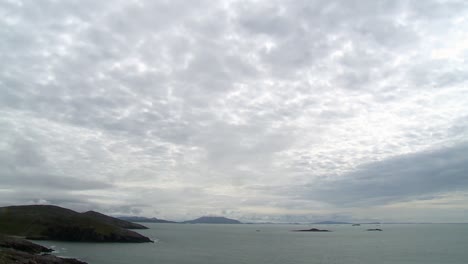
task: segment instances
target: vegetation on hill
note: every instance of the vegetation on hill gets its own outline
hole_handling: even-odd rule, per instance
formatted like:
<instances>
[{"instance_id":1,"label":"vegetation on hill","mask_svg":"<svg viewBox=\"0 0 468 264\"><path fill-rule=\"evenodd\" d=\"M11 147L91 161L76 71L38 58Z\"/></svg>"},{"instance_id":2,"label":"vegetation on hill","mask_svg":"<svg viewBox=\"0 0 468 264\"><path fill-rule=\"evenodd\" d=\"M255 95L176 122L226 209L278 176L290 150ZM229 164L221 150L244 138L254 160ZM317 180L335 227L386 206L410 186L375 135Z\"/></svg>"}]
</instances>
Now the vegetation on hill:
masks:
<instances>
[{"instance_id":1,"label":"vegetation on hill","mask_svg":"<svg viewBox=\"0 0 468 264\"><path fill-rule=\"evenodd\" d=\"M151 242L150 239L135 232L123 228L106 218L89 213L87 214L81 214L74 211L56 206L46 205L31 205L27 206L18 206L0 207L0 233L11 235L22 236L28 239L71 241L94 242Z\"/></svg>"}]
</instances>

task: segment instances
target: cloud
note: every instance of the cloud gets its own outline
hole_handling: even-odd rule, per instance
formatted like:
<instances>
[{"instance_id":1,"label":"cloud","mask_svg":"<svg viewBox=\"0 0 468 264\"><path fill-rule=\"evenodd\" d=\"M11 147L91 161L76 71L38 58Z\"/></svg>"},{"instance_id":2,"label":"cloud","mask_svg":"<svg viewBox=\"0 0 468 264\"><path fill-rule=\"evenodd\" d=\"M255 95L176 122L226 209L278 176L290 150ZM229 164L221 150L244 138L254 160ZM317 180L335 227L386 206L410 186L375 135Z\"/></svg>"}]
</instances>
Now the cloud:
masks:
<instances>
[{"instance_id":1,"label":"cloud","mask_svg":"<svg viewBox=\"0 0 468 264\"><path fill-rule=\"evenodd\" d=\"M467 143L440 149L398 156L377 162L361 165L350 173L343 175L336 179L326 179L312 183L304 187L304 191L307 198L344 206L359 206L380 205L400 201L433 199L431 197L443 193L468 190L468 181L465 176L468 170L467 159L464 154L468 149Z\"/></svg>"},{"instance_id":2,"label":"cloud","mask_svg":"<svg viewBox=\"0 0 468 264\"><path fill-rule=\"evenodd\" d=\"M464 147L468 139L466 83L467 4L463 1L222 1L116 1L105 2L87 1L42 2L8 1L0 2L0 59L2 63L0 74L0 185L5 203L18 203L41 199L60 203L60 195L79 195L79 201L62 203L79 208L99 208L114 213L133 210L149 215L155 212L173 219L206 214L229 212L239 217L282 218L281 214L292 216L351 215L345 194L365 204L381 204L444 191L451 192L455 183L462 185L463 166L455 172L448 167L433 167L431 154L454 162L461 153L454 146ZM370 176L380 165L389 171L378 181ZM440 184L419 184L424 174ZM277 186L302 193L299 197L278 190ZM439 176L421 168L426 166L440 172ZM47 185L48 193L37 190Z\"/></svg>"},{"instance_id":3,"label":"cloud","mask_svg":"<svg viewBox=\"0 0 468 264\"><path fill-rule=\"evenodd\" d=\"M97 181L81 180L74 178L64 176L50 175L39 174L31 175L24 175L18 174L10 175L2 174L1 177L0 184L5 187L12 188L23 188L42 189L46 189L75 190L84 190L103 189L112 187L112 185L104 182Z\"/></svg>"}]
</instances>

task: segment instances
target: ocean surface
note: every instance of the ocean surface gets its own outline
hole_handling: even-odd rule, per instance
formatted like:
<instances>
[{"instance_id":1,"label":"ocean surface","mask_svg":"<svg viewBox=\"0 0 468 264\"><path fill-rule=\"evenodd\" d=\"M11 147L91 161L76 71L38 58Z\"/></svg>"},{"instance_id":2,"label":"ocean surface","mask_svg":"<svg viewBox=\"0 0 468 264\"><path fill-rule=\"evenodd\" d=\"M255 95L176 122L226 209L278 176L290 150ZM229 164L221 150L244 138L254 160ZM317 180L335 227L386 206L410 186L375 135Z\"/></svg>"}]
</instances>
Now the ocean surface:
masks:
<instances>
[{"instance_id":1,"label":"ocean surface","mask_svg":"<svg viewBox=\"0 0 468 264\"><path fill-rule=\"evenodd\" d=\"M160 263L169 264L173 263L182 264L290 264L296 263L319 264L377 264L396 263L415 264L468 264L468 224L393 224L352 226L348 225L256 225L252 224L234 225L190 224L144 224L151 229L137 231L153 239L156 243L132 244L92 243L71 243L48 241L39 243L54 248L59 256L75 257L92 264L143 264ZM324 233L304 232L290 232L296 229L307 229L313 227L332 230L333 232ZM382 232L364 231L368 228L382 228Z\"/></svg>"}]
</instances>

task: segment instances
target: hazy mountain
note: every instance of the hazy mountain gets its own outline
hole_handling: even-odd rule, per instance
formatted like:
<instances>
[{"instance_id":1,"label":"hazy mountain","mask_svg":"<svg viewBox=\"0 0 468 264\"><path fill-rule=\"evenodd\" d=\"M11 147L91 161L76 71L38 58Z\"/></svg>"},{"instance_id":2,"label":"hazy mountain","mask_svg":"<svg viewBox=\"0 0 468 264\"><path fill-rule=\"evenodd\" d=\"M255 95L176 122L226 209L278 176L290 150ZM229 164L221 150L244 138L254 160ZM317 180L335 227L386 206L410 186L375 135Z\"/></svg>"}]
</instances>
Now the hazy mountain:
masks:
<instances>
[{"instance_id":1,"label":"hazy mountain","mask_svg":"<svg viewBox=\"0 0 468 264\"><path fill-rule=\"evenodd\" d=\"M89 211L81 214L86 215L94 218L99 219L107 223L113 224L118 226L122 228L131 229L148 229L147 227L139 224L133 223L132 222L134 221L128 221L128 220L111 217L94 211Z\"/></svg>"},{"instance_id":2,"label":"hazy mountain","mask_svg":"<svg viewBox=\"0 0 468 264\"><path fill-rule=\"evenodd\" d=\"M136 222L155 223L176 223L178 222L166 220L162 219L154 218L156 217L151 218L134 216L122 216L120 217L116 217L119 219L131 222Z\"/></svg>"},{"instance_id":3,"label":"hazy mountain","mask_svg":"<svg viewBox=\"0 0 468 264\"><path fill-rule=\"evenodd\" d=\"M216 224L242 224L240 221L223 217L211 216L205 216L192 220L182 222L182 223L199 224L197 223Z\"/></svg>"}]
</instances>

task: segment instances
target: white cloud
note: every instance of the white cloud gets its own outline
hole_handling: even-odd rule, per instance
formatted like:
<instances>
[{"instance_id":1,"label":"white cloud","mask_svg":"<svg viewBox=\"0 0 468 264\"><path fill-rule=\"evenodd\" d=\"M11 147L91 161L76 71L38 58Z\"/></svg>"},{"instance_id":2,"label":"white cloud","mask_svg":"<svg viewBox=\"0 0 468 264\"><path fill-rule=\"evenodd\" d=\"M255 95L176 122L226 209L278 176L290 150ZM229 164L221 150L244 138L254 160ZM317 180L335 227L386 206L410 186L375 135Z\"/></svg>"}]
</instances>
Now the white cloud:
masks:
<instances>
[{"instance_id":1,"label":"white cloud","mask_svg":"<svg viewBox=\"0 0 468 264\"><path fill-rule=\"evenodd\" d=\"M108 1L27 2L19 1L0 3L0 58L2 62L0 75L0 197L5 204L44 200L80 209L95 208L112 213L131 212L180 219L203 214L227 214L244 219L300 220L329 217L373 219L374 214L395 203L402 211L401 219L426 218L428 212L420 206L409 216L409 208L427 196L466 190L448 188L467 172L458 162L438 185L419 190L399 186L422 175L408 172L405 177L375 176L396 190L392 199L386 200L386 192L359 190L370 202L383 199L390 203L369 208L349 206L346 197L354 195L364 167L393 164L404 157L425 157L429 152L445 153L439 159L456 160L457 149L468 141L466 13L465 1L228 1L215 3L211 1ZM332 199L326 195L303 195L303 188L314 184L323 185L341 194ZM447 205L445 215L436 221L467 221ZM423 158L415 158L414 169L420 172ZM51 183L47 191L38 190Z\"/></svg>"}]
</instances>

